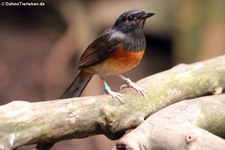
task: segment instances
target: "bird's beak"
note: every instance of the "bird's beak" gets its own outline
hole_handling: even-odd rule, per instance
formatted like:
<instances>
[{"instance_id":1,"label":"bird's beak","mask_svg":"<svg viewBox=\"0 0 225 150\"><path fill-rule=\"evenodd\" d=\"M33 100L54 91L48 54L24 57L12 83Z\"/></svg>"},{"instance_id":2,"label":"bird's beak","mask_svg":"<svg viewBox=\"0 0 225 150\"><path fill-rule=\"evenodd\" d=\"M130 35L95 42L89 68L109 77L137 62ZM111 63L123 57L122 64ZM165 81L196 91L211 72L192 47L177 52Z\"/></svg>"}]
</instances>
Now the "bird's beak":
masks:
<instances>
[{"instance_id":1,"label":"bird's beak","mask_svg":"<svg viewBox=\"0 0 225 150\"><path fill-rule=\"evenodd\" d=\"M145 19L150 17L156 14L154 13L144 13L146 14L142 17Z\"/></svg>"}]
</instances>

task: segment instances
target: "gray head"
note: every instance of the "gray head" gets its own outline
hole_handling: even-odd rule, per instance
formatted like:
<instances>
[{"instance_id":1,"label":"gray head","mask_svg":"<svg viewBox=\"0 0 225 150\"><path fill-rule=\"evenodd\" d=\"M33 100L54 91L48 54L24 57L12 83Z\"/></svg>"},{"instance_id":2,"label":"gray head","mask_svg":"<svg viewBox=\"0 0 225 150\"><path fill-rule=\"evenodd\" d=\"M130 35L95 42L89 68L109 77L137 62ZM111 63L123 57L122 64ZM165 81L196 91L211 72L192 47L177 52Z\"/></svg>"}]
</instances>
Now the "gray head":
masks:
<instances>
[{"instance_id":1,"label":"gray head","mask_svg":"<svg viewBox=\"0 0 225 150\"><path fill-rule=\"evenodd\" d=\"M146 19L154 15L156 13L147 13L143 11L139 10L133 10L125 12L118 17L112 28L115 29L119 30L125 33L128 32L141 31L143 29L144 25Z\"/></svg>"}]
</instances>

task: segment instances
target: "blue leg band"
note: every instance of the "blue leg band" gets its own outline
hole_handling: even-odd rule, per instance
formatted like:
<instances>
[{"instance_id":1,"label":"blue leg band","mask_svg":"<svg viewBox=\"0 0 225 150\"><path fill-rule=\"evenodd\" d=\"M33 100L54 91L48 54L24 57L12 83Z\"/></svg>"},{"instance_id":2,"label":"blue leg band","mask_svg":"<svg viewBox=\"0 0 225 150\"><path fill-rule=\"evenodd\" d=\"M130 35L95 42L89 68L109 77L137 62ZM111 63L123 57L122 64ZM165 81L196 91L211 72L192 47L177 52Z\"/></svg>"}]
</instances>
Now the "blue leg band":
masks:
<instances>
[{"instance_id":1,"label":"blue leg band","mask_svg":"<svg viewBox=\"0 0 225 150\"><path fill-rule=\"evenodd\" d=\"M104 89L108 94L108 90L109 92L111 90L109 86L107 84L104 88Z\"/></svg>"}]
</instances>

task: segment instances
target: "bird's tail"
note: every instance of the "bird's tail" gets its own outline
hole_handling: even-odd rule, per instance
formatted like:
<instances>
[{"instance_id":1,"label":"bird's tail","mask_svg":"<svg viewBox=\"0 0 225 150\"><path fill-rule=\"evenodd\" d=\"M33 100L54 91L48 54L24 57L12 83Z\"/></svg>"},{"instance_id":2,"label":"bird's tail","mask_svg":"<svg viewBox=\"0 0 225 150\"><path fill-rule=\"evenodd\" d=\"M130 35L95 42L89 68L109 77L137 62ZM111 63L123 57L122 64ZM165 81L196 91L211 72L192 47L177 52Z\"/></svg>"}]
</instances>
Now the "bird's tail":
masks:
<instances>
[{"instance_id":1,"label":"bird's tail","mask_svg":"<svg viewBox=\"0 0 225 150\"><path fill-rule=\"evenodd\" d=\"M65 91L60 98L64 98L79 97L92 77L92 75L85 73L87 72L82 71L81 70L75 79Z\"/></svg>"}]
</instances>

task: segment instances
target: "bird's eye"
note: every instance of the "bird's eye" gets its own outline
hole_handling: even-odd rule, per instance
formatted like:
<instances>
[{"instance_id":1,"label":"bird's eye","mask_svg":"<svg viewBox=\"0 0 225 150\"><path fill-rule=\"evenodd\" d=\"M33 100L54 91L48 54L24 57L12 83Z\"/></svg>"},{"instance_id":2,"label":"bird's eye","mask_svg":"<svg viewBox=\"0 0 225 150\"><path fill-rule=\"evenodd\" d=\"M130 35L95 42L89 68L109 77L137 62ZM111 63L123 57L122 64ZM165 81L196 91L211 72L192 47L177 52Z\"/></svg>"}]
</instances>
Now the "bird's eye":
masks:
<instances>
[{"instance_id":1,"label":"bird's eye","mask_svg":"<svg viewBox=\"0 0 225 150\"><path fill-rule=\"evenodd\" d=\"M134 20L134 16L131 15L127 17L128 22L129 21L133 21Z\"/></svg>"}]
</instances>

